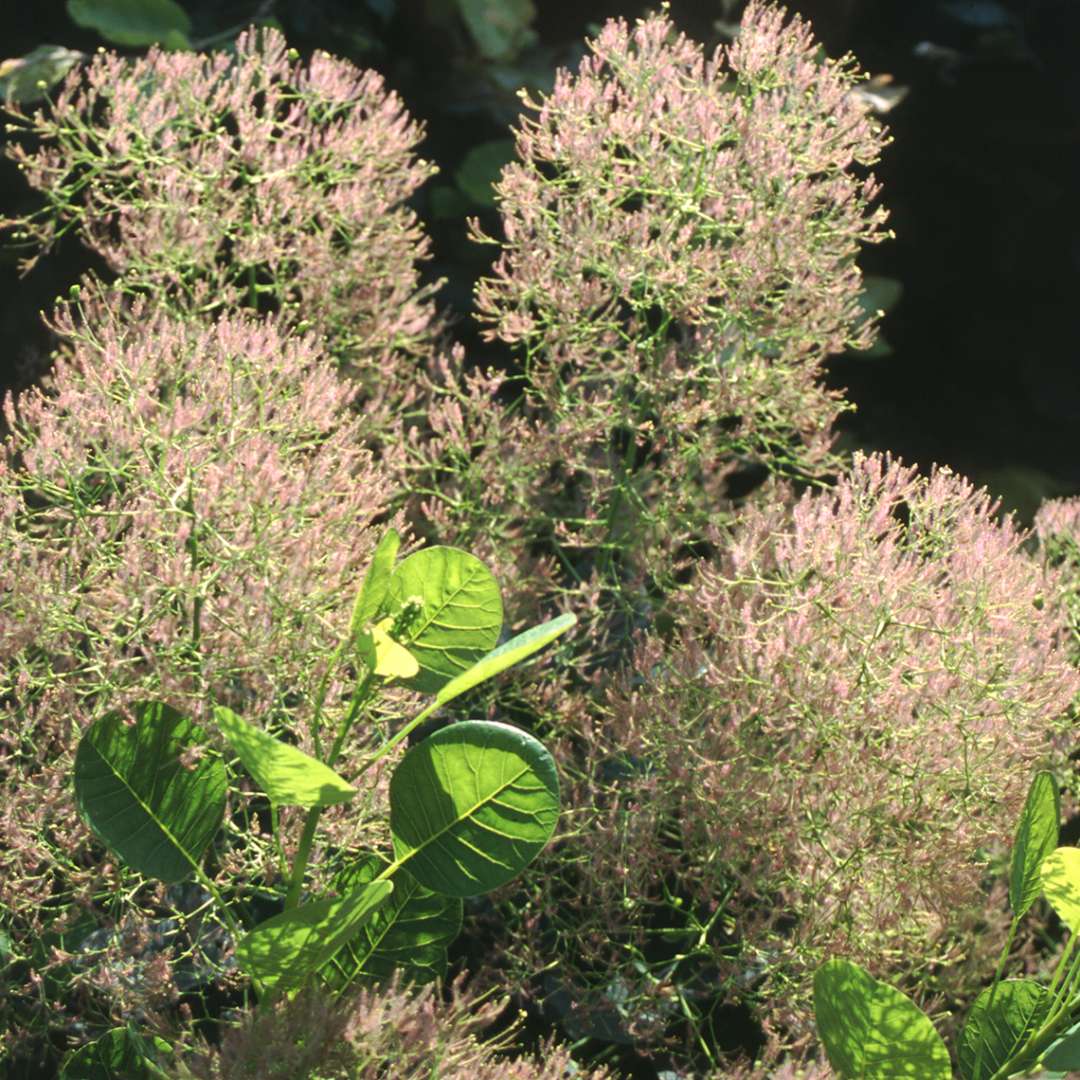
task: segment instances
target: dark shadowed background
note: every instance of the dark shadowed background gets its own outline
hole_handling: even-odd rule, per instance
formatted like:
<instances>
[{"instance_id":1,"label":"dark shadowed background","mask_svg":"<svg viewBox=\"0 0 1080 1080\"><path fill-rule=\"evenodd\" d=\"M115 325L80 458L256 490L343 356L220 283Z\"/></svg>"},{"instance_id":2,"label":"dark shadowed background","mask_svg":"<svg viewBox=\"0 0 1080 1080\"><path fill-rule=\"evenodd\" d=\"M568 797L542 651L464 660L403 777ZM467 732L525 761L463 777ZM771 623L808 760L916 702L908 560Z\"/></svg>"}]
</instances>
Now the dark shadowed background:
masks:
<instances>
[{"instance_id":1,"label":"dark shadowed background","mask_svg":"<svg viewBox=\"0 0 1080 1080\"><path fill-rule=\"evenodd\" d=\"M786 6L808 17L831 55L852 51L870 74L893 77L878 84L894 140L878 169L896 240L866 252L861 265L876 281L870 305L893 301L883 325L884 344L870 353L835 357L829 366L829 382L845 388L859 411L846 418L844 438L854 445L889 449L923 466L943 462L989 486L1026 520L1043 497L1080 492L1080 136L1080 4L1075 0L798 0ZM318 47L381 71L428 130L422 153L442 170L417 201L436 246L429 274L447 280L440 299L460 319L456 332L476 360L499 362L498 348L481 344L468 320L472 283L485 269L491 253L466 241L463 216L479 215L489 231L498 229L488 185L508 151L508 127L518 110L517 87L545 90L557 66L576 66L586 37L610 16L636 17L652 6L628 0L536 0L467 0L184 0L196 43L262 14L274 18L301 53ZM0 387L23 387L45 370L50 344L37 315L91 263L72 241L20 279L12 252L0 253ZM20 56L45 43L90 52L103 43L97 33L74 25L62 0L6 1L0 21L0 59ZM738 22L741 0L672 0L671 13L681 29L712 47ZM0 216L32 209L34 199L9 161L0 164Z\"/></svg>"}]
</instances>

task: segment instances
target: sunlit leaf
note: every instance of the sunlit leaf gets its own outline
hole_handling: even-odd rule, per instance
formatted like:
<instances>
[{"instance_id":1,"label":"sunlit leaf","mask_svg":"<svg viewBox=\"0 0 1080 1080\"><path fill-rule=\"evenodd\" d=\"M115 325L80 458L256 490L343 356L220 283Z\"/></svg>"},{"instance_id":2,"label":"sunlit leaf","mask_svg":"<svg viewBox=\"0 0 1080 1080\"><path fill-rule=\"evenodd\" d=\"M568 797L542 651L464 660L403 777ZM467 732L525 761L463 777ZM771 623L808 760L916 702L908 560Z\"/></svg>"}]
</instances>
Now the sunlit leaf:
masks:
<instances>
[{"instance_id":1,"label":"sunlit leaf","mask_svg":"<svg viewBox=\"0 0 1080 1080\"><path fill-rule=\"evenodd\" d=\"M350 624L351 633L358 634L377 616L386 598L396 557L400 546L400 535L393 529L388 529L379 541L373 554L371 564L366 572L362 586L355 601Z\"/></svg>"},{"instance_id":2,"label":"sunlit leaf","mask_svg":"<svg viewBox=\"0 0 1080 1080\"><path fill-rule=\"evenodd\" d=\"M1060 811L1060 793L1053 774L1041 771L1033 779L1017 828L1012 855L1009 890L1010 905L1015 917L1019 917L1026 913L1040 894L1042 888L1041 869L1043 862L1056 848L1059 835Z\"/></svg>"},{"instance_id":3,"label":"sunlit leaf","mask_svg":"<svg viewBox=\"0 0 1080 1080\"><path fill-rule=\"evenodd\" d=\"M858 965L845 960L835 959L826 962L816 972L814 980L814 1007L818 1032L832 1067L843 1080L948 1080L952 1074L948 1051L930 1021L906 995L875 979Z\"/></svg>"},{"instance_id":4,"label":"sunlit leaf","mask_svg":"<svg viewBox=\"0 0 1080 1080\"><path fill-rule=\"evenodd\" d=\"M1059 917L1073 934L1080 932L1080 849L1073 847L1061 847L1050 854L1042 863L1041 874L1043 893Z\"/></svg>"},{"instance_id":5,"label":"sunlit leaf","mask_svg":"<svg viewBox=\"0 0 1080 1080\"><path fill-rule=\"evenodd\" d=\"M375 673L384 678L411 679L419 673L419 664L413 655L390 637L388 631L392 620L388 619L370 628L375 651Z\"/></svg>"},{"instance_id":6,"label":"sunlit leaf","mask_svg":"<svg viewBox=\"0 0 1080 1080\"><path fill-rule=\"evenodd\" d=\"M454 698L536 653L575 624L577 620L573 614L565 614L515 636L483 657L480 661L442 687L435 696L439 704L446 704Z\"/></svg>"},{"instance_id":7,"label":"sunlit leaf","mask_svg":"<svg viewBox=\"0 0 1080 1080\"><path fill-rule=\"evenodd\" d=\"M88 728L79 742L74 768L75 794L81 811L95 833L133 869L165 882L177 882L194 872L223 817L226 789L225 769L218 755L206 750L201 731L188 719L164 703L148 702L132 706L135 723L128 725L120 712L109 713Z\"/></svg>"},{"instance_id":8,"label":"sunlit leaf","mask_svg":"<svg viewBox=\"0 0 1080 1080\"><path fill-rule=\"evenodd\" d=\"M278 740L267 732L251 724L225 707L217 706L214 710L215 719L245 767L271 802L279 806L323 807L351 800L357 791L329 767L295 747Z\"/></svg>"},{"instance_id":9,"label":"sunlit leaf","mask_svg":"<svg viewBox=\"0 0 1080 1080\"><path fill-rule=\"evenodd\" d=\"M501 723L470 721L445 727L409 750L396 769L390 783L391 826L395 855L422 885L450 896L468 897L487 892L514 878L549 841L559 816L559 787L554 761L545 747L528 733Z\"/></svg>"},{"instance_id":10,"label":"sunlit leaf","mask_svg":"<svg viewBox=\"0 0 1080 1080\"><path fill-rule=\"evenodd\" d=\"M414 553L398 564L390 581L386 610L394 619L394 639L407 648L419 663L419 673L407 683L411 688L432 693L473 665L496 645L502 626L503 611L498 586L490 572L479 559L458 548L435 546Z\"/></svg>"},{"instance_id":11,"label":"sunlit leaf","mask_svg":"<svg viewBox=\"0 0 1080 1080\"><path fill-rule=\"evenodd\" d=\"M994 988L988 988L979 995L968 1016L957 1043L958 1062L966 1080L987 1080L1022 1047L1029 1037L1040 1028L1049 1013L1052 997L1043 986L1031 980L1018 979L1003 981Z\"/></svg>"},{"instance_id":12,"label":"sunlit leaf","mask_svg":"<svg viewBox=\"0 0 1080 1080\"><path fill-rule=\"evenodd\" d=\"M390 881L378 881L364 885L341 899L325 899L283 912L262 923L242 939L236 946L236 957L240 967L266 990L286 991L299 988L310 975L324 965L351 938L391 895L394 887Z\"/></svg>"}]
</instances>

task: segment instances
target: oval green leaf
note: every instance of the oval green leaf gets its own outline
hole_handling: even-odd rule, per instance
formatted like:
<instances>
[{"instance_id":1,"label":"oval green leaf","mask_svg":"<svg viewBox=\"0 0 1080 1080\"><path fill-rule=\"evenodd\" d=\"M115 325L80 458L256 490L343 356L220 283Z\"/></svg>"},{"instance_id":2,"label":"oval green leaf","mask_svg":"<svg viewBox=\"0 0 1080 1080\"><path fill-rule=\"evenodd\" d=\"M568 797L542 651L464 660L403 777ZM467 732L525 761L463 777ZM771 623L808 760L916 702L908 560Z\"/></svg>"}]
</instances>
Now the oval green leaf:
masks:
<instances>
[{"instance_id":1,"label":"oval green leaf","mask_svg":"<svg viewBox=\"0 0 1080 1080\"><path fill-rule=\"evenodd\" d=\"M105 40L117 45L133 45L137 48L144 45L165 44L183 49L191 49L188 34L191 30L191 20L185 10L174 0L67 0L67 9L72 23L90 30L96 30Z\"/></svg>"},{"instance_id":2,"label":"oval green leaf","mask_svg":"<svg viewBox=\"0 0 1080 1080\"><path fill-rule=\"evenodd\" d=\"M1010 906L1016 919L1025 914L1038 897L1042 886L1040 870L1043 862L1056 848L1059 835L1060 809L1060 796L1058 786L1052 773L1044 771L1034 776L1018 825L1012 854L1009 891Z\"/></svg>"},{"instance_id":3,"label":"oval green leaf","mask_svg":"<svg viewBox=\"0 0 1080 1080\"><path fill-rule=\"evenodd\" d=\"M67 0L67 10L71 20L81 27L95 30L106 40L119 45L141 47L161 43L170 47L191 48L187 37L191 28L190 20L184 9L173 0Z\"/></svg>"},{"instance_id":4,"label":"oval green leaf","mask_svg":"<svg viewBox=\"0 0 1080 1080\"><path fill-rule=\"evenodd\" d=\"M455 180L458 188L470 201L473 206L491 207L495 205L494 185L499 179L504 167L515 158L515 146L512 139L500 139L479 144L471 148L466 154L455 173Z\"/></svg>"},{"instance_id":5,"label":"oval green leaf","mask_svg":"<svg viewBox=\"0 0 1080 1080\"><path fill-rule=\"evenodd\" d=\"M1067 1071L1080 1070L1080 1022L1069 1028L1065 1033L1048 1048L1042 1060L1042 1066L1047 1069Z\"/></svg>"},{"instance_id":6,"label":"oval green leaf","mask_svg":"<svg viewBox=\"0 0 1080 1080\"><path fill-rule=\"evenodd\" d=\"M372 881L341 899L329 898L286 911L262 923L242 939L236 946L236 960L244 971L259 983L264 991L274 990L287 991L299 988L308 977L324 965L374 914L393 892L393 882Z\"/></svg>"},{"instance_id":7,"label":"oval green leaf","mask_svg":"<svg viewBox=\"0 0 1080 1080\"><path fill-rule=\"evenodd\" d=\"M966 1080L987 1080L1022 1047L1029 1037L1037 1031L1048 1016L1052 1000L1045 987L1031 980L1017 979L1005 981L982 992L974 1003L962 1030L957 1045L957 1055L960 1069Z\"/></svg>"},{"instance_id":8,"label":"oval green leaf","mask_svg":"<svg viewBox=\"0 0 1080 1080\"><path fill-rule=\"evenodd\" d=\"M496 5L489 0L457 0L457 9L468 29L478 49L485 59L496 61L510 61L536 40L536 34L531 25L537 14L533 0L502 0Z\"/></svg>"},{"instance_id":9,"label":"oval green leaf","mask_svg":"<svg viewBox=\"0 0 1080 1080\"><path fill-rule=\"evenodd\" d=\"M159 1056L170 1057L173 1051L167 1042L156 1036L143 1036L130 1028L114 1028L95 1041L78 1049L67 1058L59 1073L59 1080L154 1080L168 1076L158 1065Z\"/></svg>"},{"instance_id":10,"label":"oval green leaf","mask_svg":"<svg viewBox=\"0 0 1080 1080\"><path fill-rule=\"evenodd\" d=\"M407 684L410 688L434 694L448 682L468 669L496 646L502 625L503 607L497 583L481 561L465 551L451 547L435 546L417 552L400 562L391 577L386 610L401 624L392 636L417 659L420 670ZM418 605L415 617L406 618L410 601Z\"/></svg>"},{"instance_id":11,"label":"oval green leaf","mask_svg":"<svg viewBox=\"0 0 1080 1080\"><path fill-rule=\"evenodd\" d=\"M195 870L223 818L226 790L226 773L218 754L210 752L188 763L180 759L184 752L205 748L201 731L188 719L166 704L146 701L131 708L136 722L128 726L120 712L109 713L90 726L80 740L74 766L75 793L81 813L97 835L133 869L169 884L184 879Z\"/></svg>"},{"instance_id":12,"label":"oval green leaf","mask_svg":"<svg viewBox=\"0 0 1080 1080\"><path fill-rule=\"evenodd\" d=\"M350 623L350 632L355 637L379 614L387 595L395 561L401 543L399 534L392 527L383 536L377 545L359 593L355 601Z\"/></svg>"},{"instance_id":13,"label":"oval green leaf","mask_svg":"<svg viewBox=\"0 0 1080 1080\"><path fill-rule=\"evenodd\" d=\"M265 731L254 726L225 707L217 706L214 710L215 719L244 766L274 804L280 806L322 807L349 801L357 791L329 767L295 747L278 740Z\"/></svg>"},{"instance_id":14,"label":"oval green leaf","mask_svg":"<svg viewBox=\"0 0 1080 1080\"><path fill-rule=\"evenodd\" d=\"M559 790L555 763L545 747L528 733L500 722L468 721L447 726L408 751L396 769L390 783L391 829L396 858L424 887L449 896L467 897L482 894L505 884L523 870L551 838L559 815Z\"/></svg>"},{"instance_id":15,"label":"oval green leaf","mask_svg":"<svg viewBox=\"0 0 1080 1080\"><path fill-rule=\"evenodd\" d=\"M1042 863L1041 874L1043 893L1059 917L1073 934L1080 932L1080 849L1073 847L1061 847L1050 854Z\"/></svg>"},{"instance_id":16,"label":"oval green leaf","mask_svg":"<svg viewBox=\"0 0 1080 1080\"><path fill-rule=\"evenodd\" d=\"M952 1076L948 1051L930 1021L907 996L873 977L858 965L845 960L836 959L825 962L816 972L814 980L814 1009L819 1034L832 1067L843 1080L893 1080L898 1077L925 1080L948 1080Z\"/></svg>"},{"instance_id":17,"label":"oval green leaf","mask_svg":"<svg viewBox=\"0 0 1080 1080\"><path fill-rule=\"evenodd\" d=\"M391 620L388 619L370 629L375 654L374 673L385 679L407 679L415 677L419 672L419 664L413 655L390 637L388 631Z\"/></svg>"},{"instance_id":18,"label":"oval green leaf","mask_svg":"<svg viewBox=\"0 0 1080 1080\"><path fill-rule=\"evenodd\" d=\"M463 905L460 899L435 893L421 885L405 869L398 869L393 877L394 891L391 897L360 930L319 972L320 978L332 989L340 991L357 980L379 980L388 978L396 971L407 981L420 984L444 978L447 965L447 948L460 932L463 916ZM372 853L346 869L334 881L338 892L351 891L376 878L390 866L378 855Z\"/></svg>"},{"instance_id":19,"label":"oval green leaf","mask_svg":"<svg viewBox=\"0 0 1080 1080\"><path fill-rule=\"evenodd\" d=\"M483 657L480 661L442 687L435 696L438 704L444 704L540 650L576 623L576 615L565 614L515 636Z\"/></svg>"},{"instance_id":20,"label":"oval green leaf","mask_svg":"<svg viewBox=\"0 0 1080 1080\"><path fill-rule=\"evenodd\" d=\"M85 58L85 54L61 46L41 45L22 57L0 60L0 99L5 103L13 102L26 105L39 101L48 96L48 91L63 79L74 65Z\"/></svg>"}]
</instances>

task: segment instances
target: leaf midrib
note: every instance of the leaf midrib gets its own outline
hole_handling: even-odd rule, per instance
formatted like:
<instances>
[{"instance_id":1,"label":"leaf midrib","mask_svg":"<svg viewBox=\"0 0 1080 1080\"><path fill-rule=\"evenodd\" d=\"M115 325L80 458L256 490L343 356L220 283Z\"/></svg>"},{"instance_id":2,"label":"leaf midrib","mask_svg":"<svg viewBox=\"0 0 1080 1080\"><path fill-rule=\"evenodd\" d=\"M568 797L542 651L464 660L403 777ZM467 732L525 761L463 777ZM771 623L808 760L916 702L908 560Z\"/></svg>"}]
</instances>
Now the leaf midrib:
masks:
<instances>
[{"instance_id":1,"label":"leaf midrib","mask_svg":"<svg viewBox=\"0 0 1080 1080\"><path fill-rule=\"evenodd\" d=\"M452 604L458 595L464 592L473 584L479 573L476 568L470 567L467 571L467 580L463 580L451 593L445 596L442 603L431 614L411 635L409 644L417 643L417 639L434 623L439 615ZM418 647L431 648L437 650L448 651L453 648L463 648L469 646L432 646L425 643L418 643ZM482 629L495 624L481 624L480 626L469 627L465 630ZM484 610L479 606L477 610ZM461 628L453 628L457 631Z\"/></svg>"},{"instance_id":2,"label":"leaf midrib","mask_svg":"<svg viewBox=\"0 0 1080 1080\"><path fill-rule=\"evenodd\" d=\"M156 825L160 830L189 863L193 870L198 871L199 863L177 839L167 825L159 820L150 808L122 774L117 770L101 751L95 741L90 741L90 747L109 771L117 779L154 825Z\"/></svg>"},{"instance_id":3,"label":"leaf midrib","mask_svg":"<svg viewBox=\"0 0 1080 1080\"><path fill-rule=\"evenodd\" d=\"M479 809L495 800L495 798L512 785L523 776L533 771L530 765L525 765L513 776L506 782L491 792L491 794L475 804L462 815L457 817L434 833L426 840L407 854L399 864L400 865L420 852L426 850L430 845L464 821L470 820ZM543 790L548 791L547 787L543 785Z\"/></svg>"}]
</instances>

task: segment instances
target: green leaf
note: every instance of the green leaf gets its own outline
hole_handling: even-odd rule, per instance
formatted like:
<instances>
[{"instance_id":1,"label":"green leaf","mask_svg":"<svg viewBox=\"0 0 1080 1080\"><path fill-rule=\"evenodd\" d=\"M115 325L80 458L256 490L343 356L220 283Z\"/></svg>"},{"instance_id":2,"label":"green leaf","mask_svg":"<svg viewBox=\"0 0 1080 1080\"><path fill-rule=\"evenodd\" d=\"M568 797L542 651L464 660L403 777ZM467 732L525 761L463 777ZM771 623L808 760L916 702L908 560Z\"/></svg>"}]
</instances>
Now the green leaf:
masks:
<instances>
[{"instance_id":1,"label":"green leaf","mask_svg":"<svg viewBox=\"0 0 1080 1080\"><path fill-rule=\"evenodd\" d=\"M442 687L435 696L438 704L444 704L521 661L544 647L576 623L576 615L565 614L515 636L483 657L480 661Z\"/></svg>"},{"instance_id":2,"label":"green leaf","mask_svg":"<svg viewBox=\"0 0 1080 1080\"><path fill-rule=\"evenodd\" d=\"M479 144L468 151L455 173L455 181L459 190L467 196L473 206L493 207L495 203L494 183L498 180L505 165L515 158L515 143L509 139L500 139Z\"/></svg>"},{"instance_id":3,"label":"green leaf","mask_svg":"<svg viewBox=\"0 0 1080 1080\"><path fill-rule=\"evenodd\" d=\"M374 914L393 892L393 882L376 881L365 885L341 899L329 898L286 911L265 921L244 937L236 946L236 958L240 967L266 989L286 991L299 988L308 976L323 966Z\"/></svg>"},{"instance_id":4,"label":"green leaf","mask_svg":"<svg viewBox=\"0 0 1080 1080\"><path fill-rule=\"evenodd\" d=\"M552 836L559 814L559 789L554 760L542 744L527 733L503 723L468 721L445 727L409 750L396 769L390 783L391 826L395 855L421 884L437 892L464 898L485 893L513 879L539 852Z\"/></svg>"},{"instance_id":5,"label":"green leaf","mask_svg":"<svg viewBox=\"0 0 1080 1080\"><path fill-rule=\"evenodd\" d=\"M215 719L244 766L273 803L278 806L322 807L348 801L355 796L356 790L329 767L295 747L278 740L265 731L251 724L227 708L218 705L214 710Z\"/></svg>"},{"instance_id":6,"label":"green leaf","mask_svg":"<svg viewBox=\"0 0 1080 1080\"><path fill-rule=\"evenodd\" d=\"M906 995L875 979L858 965L844 960L835 959L826 962L816 972L814 980L814 1009L819 1034L833 1068L843 1080L892 1080L896 1078L917 1078L921 1080L948 1080L951 1076L950 1059L945 1045L929 1020Z\"/></svg>"},{"instance_id":7,"label":"green leaf","mask_svg":"<svg viewBox=\"0 0 1080 1080\"><path fill-rule=\"evenodd\" d=\"M428 190L429 210L430 216L437 220L455 220L460 219L474 212L475 208L473 203L464 196L458 188L448 184L432 185Z\"/></svg>"},{"instance_id":8,"label":"green leaf","mask_svg":"<svg viewBox=\"0 0 1080 1080\"><path fill-rule=\"evenodd\" d=\"M856 299L866 318L886 314L898 304L903 294L903 283L897 279L868 274L864 275L862 288Z\"/></svg>"},{"instance_id":9,"label":"green leaf","mask_svg":"<svg viewBox=\"0 0 1080 1080\"><path fill-rule=\"evenodd\" d=\"M1048 1069L1068 1071L1080 1070L1080 1022L1069 1028L1066 1032L1049 1047L1042 1059L1042 1066Z\"/></svg>"},{"instance_id":10,"label":"green leaf","mask_svg":"<svg viewBox=\"0 0 1080 1080\"><path fill-rule=\"evenodd\" d=\"M171 1056L172 1048L161 1038L143 1036L130 1028L116 1028L71 1054L60 1070L59 1080L154 1080L168 1076L163 1070L157 1067L158 1055Z\"/></svg>"},{"instance_id":11,"label":"green leaf","mask_svg":"<svg viewBox=\"0 0 1080 1080\"><path fill-rule=\"evenodd\" d=\"M387 679L397 678L406 679L415 677L419 671L419 664L413 655L390 637L388 632L392 619L387 619L371 628L371 634L375 653L374 668L375 674Z\"/></svg>"},{"instance_id":12,"label":"green leaf","mask_svg":"<svg viewBox=\"0 0 1080 1080\"><path fill-rule=\"evenodd\" d=\"M350 633L355 637L377 616L386 598L396 557L400 546L400 535L393 529L388 529L377 545L362 585L355 601L350 624Z\"/></svg>"},{"instance_id":13,"label":"green leaf","mask_svg":"<svg viewBox=\"0 0 1080 1080\"><path fill-rule=\"evenodd\" d=\"M886 314L899 303L903 292L903 284L899 280L871 275L865 275L863 279L863 287L856 300L863 313L857 322L857 329L870 320ZM879 328L870 347L855 354L863 358L880 359L893 355L894 351Z\"/></svg>"},{"instance_id":14,"label":"green leaf","mask_svg":"<svg viewBox=\"0 0 1080 1080\"><path fill-rule=\"evenodd\" d=\"M489 60L500 60L511 59L537 39L531 25L536 13L532 0L457 0L457 6L480 53Z\"/></svg>"},{"instance_id":15,"label":"green leaf","mask_svg":"<svg viewBox=\"0 0 1080 1080\"><path fill-rule=\"evenodd\" d=\"M1059 917L1072 933L1080 933L1080 849L1073 847L1061 847L1049 855L1042 863L1041 874L1043 893Z\"/></svg>"},{"instance_id":16,"label":"green leaf","mask_svg":"<svg viewBox=\"0 0 1080 1080\"><path fill-rule=\"evenodd\" d=\"M1044 859L1056 849L1059 833L1060 811L1060 794L1053 774L1043 771L1034 776L1017 828L1012 855L1009 891L1010 906L1016 919L1025 914L1040 894L1042 885L1040 871Z\"/></svg>"},{"instance_id":17,"label":"green leaf","mask_svg":"<svg viewBox=\"0 0 1080 1080\"><path fill-rule=\"evenodd\" d=\"M497 583L482 562L467 552L452 547L434 546L415 553L398 564L390 581L387 610L399 624L392 636L417 659L421 671L406 685L427 693L435 693L446 683L472 666L496 645L502 628L503 609ZM415 616L410 617L410 601L417 609Z\"/></svg>"},{"instance_id":18,"label":"green leaf","mask_svg":"<svg viewBox=\"0 0 1080 1080\"><path fill-rule=\"evenodd\" d=\"M339 991L358 979L386 979L397 970L406 980L419 984L442 978L446 973L448 945L457 937L462 925L463 905L460 899L438 894L422 886L403 868L393 875L394 891L391 898L320 971L320 976L331 988ZM378 855L372 853L346 869L335 880L335 889L340 892L349 891L373 880L390 865Z\"/></svg>"},{"instance_id":19,"label":"green leaf","mask_svg":"<svg viewBox=\"0 0 1080 1080\"><path fill-rule=\"evenodd\" d=\"M29 104L43 99L51 88L62 80L73 66L84 58L86 54L59 46L41 45L24 56L0 61L0 97L6 102Z\"/></svg>"},{"instance_id":20,"label":"green leaf","mask_svg":"<svg viewBox=\"0 0 1080 1080\"><path fill-rule=\"evenodd\" d=\"M172 0L67 0L67 10L71 19L79 26L97 31L103 37L114 44L139 47L161 43L173 48L192 48L188 37L191 27L190 19L184 9Z\"/></svg>"},{"instance_id":21,"label":"green leaf","mask_svg":"<svg viewBox=\"0 0 1080 1080\"><path fill-rule=\"evenodd\" d=\"M146 701L131 708L136 722L128 726L120 712L111 712L90 726L80 740L74 766L75 792L81 813L98 836L134 870L167 883L180 881L196 869L223 817L227 778L219 755L209 752L187 765L180 759L184 751L204 749L202 733L192 722L166 704Z\"/></svg>"},{"instance_id":22,"label":"green leaf","mask_svg":"<svg viewBox=\"0 0 1080 1080\"><path fill-rule=\"evenodd\" d=\"M1028 1038L1038 1030L1048 1016L1053 999L1044 987L1032 980L1016 979L1005 981L982 992L974 1003L962 1030L957 1045L958 1064L966 1080L987 1080L1024 1045Z\"/></svg>"},{"instance_id":23,"label":"green leaf","mask_svg":"<svg viewBox=\"0 0 1080 1080\"><path fill-rule=\"evenodd\" d=\"M172 51L191 51L194 47L186 34L177 30L170 30L165 35L160 44L167 50Z\"/></svg>"}]
</instances>

